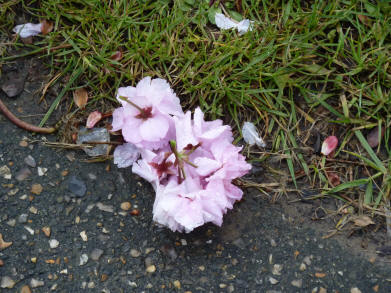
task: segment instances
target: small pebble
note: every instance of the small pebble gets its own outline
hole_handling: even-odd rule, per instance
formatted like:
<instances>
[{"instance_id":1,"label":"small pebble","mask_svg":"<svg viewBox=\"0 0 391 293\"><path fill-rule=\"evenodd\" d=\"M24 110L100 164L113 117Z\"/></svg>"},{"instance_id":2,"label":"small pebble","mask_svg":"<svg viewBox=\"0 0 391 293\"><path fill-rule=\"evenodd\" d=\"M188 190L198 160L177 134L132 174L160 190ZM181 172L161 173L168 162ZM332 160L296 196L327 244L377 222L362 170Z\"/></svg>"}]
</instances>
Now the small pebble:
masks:
<instances>
[{"instance_id":1,"label":"small pebble","mask_svg":"<svg viewBox=\"0 0 391 293\"><path fill-rule=\"evenodd\" d=\"M88 241L88 237L87 236L86 231L82 231L81 233L80 231L80 235L83 241L87 242Z\"/></svg>"},{"instance_id":2,"label":"small pebble","mask_svg":"<svg viewBox=\"0 0 391 293\"><path fill-rule=\"evenodd\" d=\"M5 249L9 247L14 243L12 242L8 242L4 241L2 234L0 232L0 251Z\"/></svg>"},{"instance_id":3,"label":"small pebble","mask_svg":"<svg viewBox=\"0 0 391 293\"><path fill-rule=\"evenodd\" d=\"M21 214L18 218L18 222L21 223L27 223L28 215L26 214Z\"/></svg>"},{"instance_id":4,"label":"small pebble","mask_svg":"<svg viewBox=\"0 0 391 293\"><path fill-rule=\"evenodd\" d=\"M320 287L318 293L327 293L327 289L326 289L322 287Z\"/></svg>"},{"instance_id":5,"label":"small pebble","mask_svg":"<svg viewBox=\"0 0 391 293\"><path fill-rule=\"evenodd\" d=\"M181 284L179 280L175 280L173 283L175 288L180 289L181 289Z\"/></svg>"},{"instance_id":6,"label":"small pebble","mask_svg":"<svg viewBox=\"0 0 391 293\"><path fill-rule=\"evenodd\" d=\"M273 285L277 284L279 281L272 277L269 277L269 282Z\"/></svg>"},{"instance_id":7,"label":"small pebble","mask_svg":"<svg viewBox=\"0 0 391 293\"><path fill-rule=\"evenodd\" d=\"M37 170L38 172L38 176L44 176L48 169L46 168L40 167L36 168L39 170Z\"/></svg>"},{"instance_id":8,"label":"small pebble","mask_svg":"<svg viewBox=\"0 0 391 293\"><path fill-rule=\"evenodd\" d=\"M94 288L95 288L95 283L91 281L91 283L90 281L87 285L87 287L91 289Z\"/></svg>"},{"instance_id":9,"label":"small pebble","mask_svg":"<svg viewBox=\"0 0 391 293\"><path fill-rule=\"evenodd\" d=\"M308 266L312 265L311 264L311 257L310 256L306 256L305 258L304 256L303 262Z\"/></svg>"},{"instance_id":10,"label":"small pebble","mask_svg":"<svg viewBox=\"0 0 391 293\"><path fill-rule=\"evenodd\" d=\"M32 278L30 282L30 286L33 288L41 287L44 286L44 281L39 280Z\"/></svg>"},{"instance_id":11,"label":"small pebble","mask_svg":"<svg viewBox=\"0 0 391 293\"><path fill-rule=\"evenodd\" d=\"M106 205L100 202L99 201L96 205L99 210L111 213L115 212L114 211L114 207L110 205Z\"/></svg>"},{"instance_id":12,"label":"small pebble","mask_svg":"<svg viewBox=\"0 0 391 293\"><path fill-rule=\"evenodd\" d=\"M50 248L51 248L53 249L58 247L59 245L59 241L55 239L50 239L49 242Z\"/></svg>"},{"instance_id":13,"label":"small pebble","mask_svg":"<svg viewBox=\"0 0 391 293\"><path fill-rule=\"evenodd\" d=\"M150 265L146 268L146 272L149 273L153 273L157 270L156 269L155 265Z\"/></svg>"},{"instance_id":14,"label":"small pebble","mask_svg":"<svg viewBox=\"0 0 391 293\"><path fill-rule=\"evenodd\" d=\"M25 163L29 166L33 168L37 167L36 166L36 162L34 158L30 155L28 155L24 160Z\"/></svg>"},{"instance_id":15,"label":"small pebble","mask_svg":"<svg viewBox=\"0 0 391 293\"><path fill-rule=\"evenodd\" d=\"M38 209L33 206L32 205L29 209L30 212L34 214L37 214L38 213Z\"/></svg>"},{"instance_id":16,"label":"small pebble","mask_svg":"<svg viewBox=\"0 0 391 293\"><path fill-rule=\"evenodd\" d=\"M301 279L297 279L299 280L294 280L291 282L292 286L299 288L303 287L302 286L303 280Z\"/></svg>"},{"instance_id":17,"label":"small pebble","mask_svg":"<svg viewBox=\"0 0 391 293\"><path fill-rule=\"evenodd\" d=\"M92 260L97 261L99 260L103 253L103 250L101 249L96 248L91 252L91 256L90 254Z\"/></svg>"},{"instance_id":18,"label":"small pebble","mask_svg":"<svg viewBox=\"0 0 391 293\"><path fill-rule=\"evenodd\" d=\"M305 271L306 269L306 264L302 263L301 264L299 268L300 271Z\"/></svg>"},{"instance_id":19,"label":"small pebble","mask_svg":"<svg viewBox=\"0 0 391 293\"><path fill-rule=\"evenodd\" d=\"M281 275L281 273L283 266L279 264L275 264L273 267L272 272L273 275Z\"/></svg>"},{"instance_id":20,"label":"small pebble","mask_svg":"<svg viewBox=\"0 0 391 293\"><path fill-rule=\"evenodd\" d=\"M15 281L11 278L9 276L5 276L1 278L0 287L2 288L6 288L10 289L14 287L15 283Z\"/></svg>"},{"instance_id":21,"label":"small pebble","mask_svg":"<svg viewBox=\"0 0 391 293\"><path fill-rule=\"evenodd\" d=\"M26 179L32 174L29 168L28 167L24 167L26 168L23 168L16 173L15 179L18 181L22 181Z\"/></svg>"},{"instance_id":22,"label":"small pebble","mask_svg":"<svg viewBox=\"0 0 391 293\"><path fill-rule=\"evenodd\" d=\"M7 225L11 226L9 227L14 227L16 224L16 220L14 219L9 219L11 220L7 221Z\"/></svg>"},{"instance_id":23,"label":"small pebble","mask_svg":"<svg viewBox=\"0 0 391 293\"><path fill-rule=\"evenodd\" d=\"M45 235L45 236L49 238L51 234L51 228L47 226L46 226L42 228L42 230Z\"/></svg>"},{"instance_id":24,"label":"small pebble","mask_svg":"<svg viewBox=\"0 0 391 293\"><path fill-rule=\"evenodd\" d=\"M120 207L121 207L122 210L126 211L130 209L131 207L131 203L129 202L122 202Z\"/></svg>"},{"instance_id":25,"label":"small pebble","mask_svg":"<svg viewBox=\"0 0 391 293\"><path fill-rule=\"evenodd\" d=\"M36 234L35 233L33 229L27 226L23 227L32 235Z\"/></svg>"},{"instance_id":26,"label":"small pebble","mask_svg":"<svg viewBox=\"0 0 391 293\"><path fill-rule=\"evenodd\" d=\"M41 184L33 184L31 188L31 193L38 195L43 191L43 188Z\"/></svg>"},{"instance_id":27,"label":"small pebble","mask_svg":"<svg viewBox=\"0 0 391 293\"><path fill-rule=\"evenodd\" d=\"M25 285L21 288L20 293L31 293L31 290L29 286L27 285Z\"/></svg>"},{"instance_id":28,"label":"small pebble","mask_svg":"<svg viewBox=\"0 0 391 293\"><path fill-rule=\"evenodd\" d=\"M84 182L79 179L75 176L71 176L68 182L67 186L69 191L76 197L83 197L85 194L87 190L87 188Z\"/></svg>"},{"instance_id":29,"label":"small pebble","mask_svg":"<svg viewBox=\"0 0 391 293\"><path fill-rule=\"evenodd\" d=\"M355 287L351 289L350 292L351 293L361 293L361 290L356 287Z\"/></svg>"},{"instance_id":30,"label":"small pebble","mask_svg":"<svg viewBox=\"0 0 391 293\"><path fill-rule=\"evenodd\" d=\"M131 249L130 251L130 255L135 258L140 256L141 254L141 252L135 249Z\"/></svg>"},{"instance_id":31,"label":"small pebble","mask_svg":"<svg viewBox=\"0 0 391 293\"><path fill-rule=\"evenodd\" d=\"M22 140L19 142L19 146L23 147L27 147L28 146L28 142L24 140Z\"/></svg>"},{"instance_id":32,"label":"small pebble","mask_svg":"<svg viewBox=\"0 0 391 293\"><path fill-rule=\"evenodd\" d=\"M1 176L5 179L11 179L12 177L11 171L7 165L2 165L4 166L0 167L0 176Z\"/></svg>"},{"instance_id":33,"label":"small pebble","mask_svg":"<svg viewBox=\"0 0 391 293\"><path fill-rule=\"evenodd\" d=\"M80 260L79 265L81 266L85 265L88 261L88 256L87 254L83 254L80 256Z\"/></svg>"},{"instance_id":34,"label":"small pebble","mask_svg":"<svg viewBox=\"0 0 391 293\"><path fill-rule=\"evenodd\" d=\"M33 257L30 259L32 263L36 263L37 262L37 258L35 257Z\"/></svg>"}]
</instances>

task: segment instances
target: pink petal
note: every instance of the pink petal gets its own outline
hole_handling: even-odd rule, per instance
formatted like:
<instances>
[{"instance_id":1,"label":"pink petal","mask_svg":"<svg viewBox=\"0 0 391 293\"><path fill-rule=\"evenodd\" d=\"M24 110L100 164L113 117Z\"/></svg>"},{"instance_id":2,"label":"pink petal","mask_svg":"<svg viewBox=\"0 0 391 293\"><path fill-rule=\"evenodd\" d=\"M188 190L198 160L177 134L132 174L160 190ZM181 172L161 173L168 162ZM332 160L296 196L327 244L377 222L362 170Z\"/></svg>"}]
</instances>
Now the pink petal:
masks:
<instances>
[{"instance_id":1,"label":"pink petal","mask_svg":"<svg viewBox=\"0 0 391 293\"><path fill-rule=\"evenodd\" d=\"M139 131L142 138L147 141L157 141L165 137L167 133L169 126L169 124L166 117L160 114L156 114L155 116L146 120L141 123Z\"/></svg>"},{"instance_id":2,"label":"pink petal","mask_svg":"<svg viewBox=\"0 0 391 293\"><path fill-rule=\"evenodd\" d=\"M338 140L336 136L330 136L326 138L322 145L321 152L322 154L327 156L328 155L336 148L338 144Z\"/></svg>"},{"instance_id":3,"label":"pink petal","mask_svg":"<svg viewBox=\"0 0 391 293\"><path fill-rule=\"evenodd\" d=\"M90 113L87 119L86 126L88 128L93 128L97 122L98 122L102 119L102 115L99 111L95 111L91 113Z\"/></svg>"},{"instance_id":4,"label":"pink petal","mask_svg":"<svg viewBox=\"0 0 391 293\"><path fill-rule=\"evenodd\" d=\"M124 119L124 123L122 127L122 134L126 142L130 142L134 144L135 144L139 143L142 139L139 132L140 125L142 121L139 119L131 117Z\"/></svg>"},{"instance_id":5,"label":"pink petal","mask_svg":"<svg viewBox=\"0 0 391 293\"><path fill-rule=\"evenodd\" d=\"M121 129L123 127L125 119L124 112L124 108L122 107L115 109L112 115L113 119L112 124L112 131L116 131Z\"/></svg>"}]
</instances>

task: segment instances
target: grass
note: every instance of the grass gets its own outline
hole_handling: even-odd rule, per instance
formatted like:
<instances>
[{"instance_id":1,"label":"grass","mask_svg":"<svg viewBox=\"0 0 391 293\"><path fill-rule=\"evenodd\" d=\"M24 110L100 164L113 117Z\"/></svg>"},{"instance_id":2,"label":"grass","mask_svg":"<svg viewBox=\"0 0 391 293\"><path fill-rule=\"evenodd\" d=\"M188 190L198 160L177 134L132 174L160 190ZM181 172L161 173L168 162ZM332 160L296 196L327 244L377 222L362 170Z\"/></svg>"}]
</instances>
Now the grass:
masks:
<instances>
[{"instance_id":1,"label":"grass","mask_svg":"<svg viewBox=\"0 0 391 293\"><path fill-rule=\"evenodd\" d=\"M253 163L263 163L269 172L288 175L296 190L304 182L320 192L321 196L334 196L360 213L364 211L384 215L383 206L390 206L391 176L390 172L391 74L391 5L386 1L352 0L284 1L270 0L224 1L226 9L236 18L241 16L255 21L254 30L242 36L233 31L221 31L211 23L213 13L218 7L218 2L210 9L208 0L184 0L180 1L158 0L147 1L125 0L100 1L96 0L45 0L37 1L7 0L0 8L0 30L11 38L10 32L15 23L15 16L23 14L27 20L50 19L56 27L49 35L36 37L33 45L25 45L19 40L9 41L0 53L1 63L11 62L15 58L34 55L49 61L53 77L60 72L63 91L54 101L41 124L45 123L58 104L67 99L71 100L71 91L79 87L88 87L90 94L89 108L109 109L116 105L114 95L118 87L136 84L143 76L150 75L167 79L180 97L183 107L192 109L199 104L210 119L221 118L233 126L238 142L243 121L255 122L268 144L268 151L246 149ZM318 135L323 138L329 135L336 135L341 143L334 158L317 157L312 150ZM385 128L384 135L378 148L370 148L365 135L375 127ZM269 162L276 158L286 165L286 171L277 171ZM330 185L330 173L336 173L342 184L335 186ZM111 56L118 50L124 52L121 61L112 61ZM264 192L285 192L287 187L265 189L259 185ZM8 54L15 48L28 48L18 56Z\"/></svg>"}]
</instances>

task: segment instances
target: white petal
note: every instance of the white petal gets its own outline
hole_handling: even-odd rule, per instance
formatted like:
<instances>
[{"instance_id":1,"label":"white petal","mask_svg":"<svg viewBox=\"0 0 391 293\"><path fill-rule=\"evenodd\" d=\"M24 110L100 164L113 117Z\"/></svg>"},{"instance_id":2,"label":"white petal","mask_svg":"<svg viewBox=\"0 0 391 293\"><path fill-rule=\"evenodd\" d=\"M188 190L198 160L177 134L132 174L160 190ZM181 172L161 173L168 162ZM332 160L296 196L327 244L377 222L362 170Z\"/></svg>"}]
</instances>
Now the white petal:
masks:
<instances>
[{"instance_id":1,"label":"white petal","mask_svg":"<svg viewBox=\"0 0 391 293\"><path fill-rule=\"evenodd\" d=\"M24 24L18 25L13 28L13 32L14 32L20 35L21 38L26 38L28 37L37 35L41 33L41 29L42 25L41 23L37 24L28 23Z\"/></svg>"},{"instance_id":2,"label":"white petal","mask_svg":"<svg viewBox=\"0 0 391 293\"><path fill-rule=\"evenodd\" d=\"M134 144L130 143L125 143L125 144L117 146L114 152L114 164L115 164L120 168L125 168L131 166L138 158L140 154L140 151Z\"/></svg>"},{"instance_id":3,"label":"white petal","mask_svg":"<svg viewBox=\"0 0 391 293\"><path fill-rule=\"evenodd\" d=\"M237 28L240 36L241 35L245 33L249 30L251 31L253 26L253 21L249 21L248 19L244 19L238 23Z\"/></svg>"},{"instance_id":4,"label":"white petal","mask_svg":"<svg viewBox=\"0 0 391 293\"><path fill-rule=\"evenodd\" d=\"M215 20L216 26L220 28L221 29L229 29L237 27L237 24L231 19L227 17L220 13L216 13L215 16Z\"/></svg>"},{"instance_id":5,"label":"white petal","mask_svg":"<svg viewBox=\"0 0 391 293\"><path fill-rule=\"evenodd\" d=\"M262 147L266 147L266 145L263 140L264 139L260 138L258 133L256 129L254 124L250 122L245 122L243 126L242 131L243 138L247 144L252 145L256 144L257 146Z\"/></svg>"}]
</instances>

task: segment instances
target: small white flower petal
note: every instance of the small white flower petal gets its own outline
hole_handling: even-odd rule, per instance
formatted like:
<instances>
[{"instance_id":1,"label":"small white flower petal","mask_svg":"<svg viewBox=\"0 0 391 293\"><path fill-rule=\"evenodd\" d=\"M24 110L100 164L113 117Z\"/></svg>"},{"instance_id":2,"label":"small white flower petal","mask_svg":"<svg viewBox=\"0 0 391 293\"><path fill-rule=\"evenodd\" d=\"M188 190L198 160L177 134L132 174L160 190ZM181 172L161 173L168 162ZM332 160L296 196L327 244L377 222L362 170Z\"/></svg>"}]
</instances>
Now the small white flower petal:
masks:
<instances>
[{"instance_id":1,"label":"small white flower petal","mask_svg":"<svg viewBox=\"0 0 391 293\"><path fill-rule=\"evenodd\" d=\"M244 19L238 23L237 28L240 36L241 35L242 35L248 31L252 31L253 25L253 21L247 20L249 19Z\"/></svg>"},{"instance_id":2,"label":"small white flower petal","mask_svg":"<svg viewBox=\"0 0 391 293\"><path fill-rule=\"evenodd\" d=\"M35 24L31 23L28 23L24 24L18 25L13 28L13 32L20 35L21 38L26 38L28 37L37 35L41 33L42 25L41 23Z\"/></svg>"},{"instance_id":3,"label":"small white flower petal","mask_svg":"<svg viewBox=\"0 0 391 293\"><path fill-rule=\"evenodd\" d=\"M216 26L220 28L221 29L228 29L235 28L237 25L233 20L225 16L221 13L216 13L215 16L215 20Z\"/></svg>"},{"instance_id":4,"label":"small white flower petal","mask_svg":"<svg viewBox=\"0 0 391 293\"><path fill-rule=\"evenodd\" d=\"M260 137L259 136L259 135L254 124L250 122L245 122L243 126L242 131L243 138L247 144L251 145L250 146L255 144L260 147L266 147L266 145L262 138Z\"/></svg>"},{"instance_id":5,"label":"small white flower petal","mask_svg":"<svg viewBox=\"0 0 391 293\"><path fill-rule=\"evenodd\" d=\"M114 152L114 164L115 164L120 168L125 168L130 166L137 160L140 155L140 151L134 144L130 143L125 143L125 144L117 146Z\"/></svg>"},{"instance_id":6,"label":"small white flower petal","mask_svg":"<svg viewBox=\"0 0 391 293\"><path fill-rule=\"evenodd\" d=\"M247 19L245 19L237 23L235 21L228 17L220 13L216 13L215 16L215 20L216 26L223 30L226 29L236 28L238 31L240 36L241 35L245 33L249 30L251 31L253 22Z\"/></svg>"}]
</instances>

